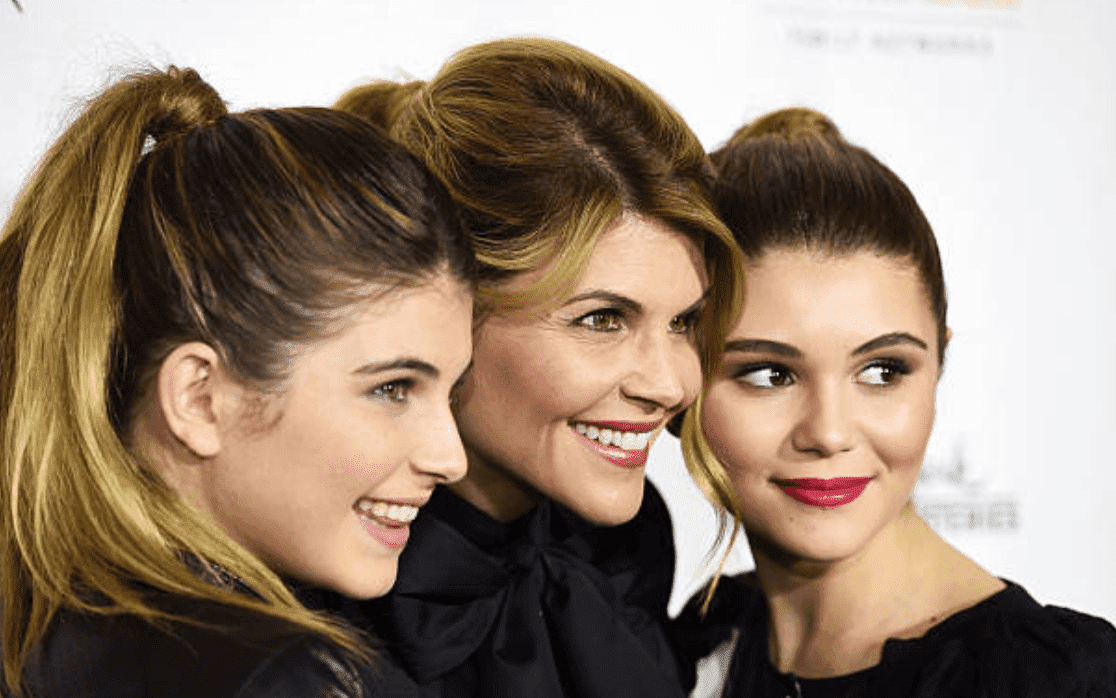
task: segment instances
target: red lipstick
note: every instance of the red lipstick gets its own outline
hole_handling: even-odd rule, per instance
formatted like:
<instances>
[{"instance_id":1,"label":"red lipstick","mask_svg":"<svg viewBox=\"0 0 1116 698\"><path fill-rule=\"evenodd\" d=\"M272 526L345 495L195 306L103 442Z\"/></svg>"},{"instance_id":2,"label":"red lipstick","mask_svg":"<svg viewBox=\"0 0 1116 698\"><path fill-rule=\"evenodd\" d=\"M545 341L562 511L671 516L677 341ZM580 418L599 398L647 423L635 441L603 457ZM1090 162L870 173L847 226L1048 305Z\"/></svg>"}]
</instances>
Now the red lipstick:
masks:
<instances>
[{"instance_id":1,"label":"red lipstick","mask_svg":"<svg viewBox=\"0 0 1116 698\"><path fill-rule=\"evenodd\" d=\"M829 479L811 478L775 480L776 484L788 495L796 500L811 506L826 508L837 507L851 502L858 498L873 478L867 477L843 477Z\"/></svg>"}]
</instances>

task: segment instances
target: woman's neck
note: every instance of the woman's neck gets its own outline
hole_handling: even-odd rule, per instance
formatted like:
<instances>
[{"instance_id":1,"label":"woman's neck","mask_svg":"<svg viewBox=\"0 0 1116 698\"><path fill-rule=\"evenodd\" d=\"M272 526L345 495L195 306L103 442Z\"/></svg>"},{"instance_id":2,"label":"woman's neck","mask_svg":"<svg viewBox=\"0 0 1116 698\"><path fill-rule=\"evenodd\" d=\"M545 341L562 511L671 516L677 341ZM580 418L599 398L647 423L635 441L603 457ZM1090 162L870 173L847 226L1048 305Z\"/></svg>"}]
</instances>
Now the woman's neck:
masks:
<instances>
[{"instance_id":1,"label":"woman's neck","mask_svg":"<svg viewBox=\"0 0 1116 698\"><path fill-rule=\"evenodd\" d=\"M839 676L877 665L886 639L919 637L947 616L974 604L1003 588L1003 584L946 543L916 515L909 504L898 518L885 527L856 556L830 563L807 562L764 553L764 546L752 544L757 580L767 599L769 612L769 655L776 669L809 678Z\"/></svg>"},{"instance_id":2,"label":"woman's neck","mask_svg":"<svg viewBox=\"0 0 1116 698\"><path fill-rule=\"evenodd\" d=\"M504 469L490 462L466 447L468 462L468 473L463 479L449 486L453 492L497 521L506 522L515 520L535 507L544 498L540 493Z\"/></svg>"}]
</instances>

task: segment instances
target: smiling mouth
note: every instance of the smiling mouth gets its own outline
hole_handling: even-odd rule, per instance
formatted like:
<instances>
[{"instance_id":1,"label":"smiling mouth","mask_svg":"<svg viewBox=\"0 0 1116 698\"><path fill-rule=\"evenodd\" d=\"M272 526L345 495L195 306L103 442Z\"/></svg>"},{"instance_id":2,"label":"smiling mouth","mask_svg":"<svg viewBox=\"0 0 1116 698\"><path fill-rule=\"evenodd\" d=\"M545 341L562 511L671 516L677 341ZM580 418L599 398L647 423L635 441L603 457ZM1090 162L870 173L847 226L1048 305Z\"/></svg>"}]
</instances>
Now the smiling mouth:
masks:
<instances>
[{"instance_id":1,"label":"smiling mouth","mask_svg":"<svg viewBox=\"0 0 1116 698\"><path fill-rule=\"evenodd\" d=\"M850 503L860 496L871 481L871 477L841 477L831 479L809 478L774 480L775 484L785 493L794 499L808 505L821 508L832 508Z\"/></svg>"},{"instance_id":2,"label":"smiling mouth","mask_svg":"<svg viewBox=\"0 0 1116 698\"><path fill-rule=\"evenodd\" d=\"M586 438L605 446L611 446L626 451L638 451L646 449L654 430L640 431L625 431L599 427L595 424L574 421L570 423L577 432Z\"/></svg>"},{"instance_id":3,"label":"smiling mouth","mask_svg":"<svg viewBox=\"0 0 1116 698\"><path fill-rule=\"evenodd\" d=\"M588 449L608 462L629 470L635 470L645 466L649 453L648 447L652 434L662 423L603 422L599 423L572 421L568 423L572 430L576 432L578 440Z\"/></svg>"},{"instance_id":4,"label":"smiling mouth","mask_svg":"<svg viewBox=\"0 0 1116 698\"><path fill-rule=\"evenodd\" d=\"M410 533L410 523L417 517L419 509L417 505L377 500L363 497L353 506L359 519L368 534L385 546L391 549L400 549L407 543Z\"/></svg>"},{"instance_id":5,"label":"smiling mouth","mask_svg":"<svg viewBox=\"0 0 1116 698\"><path fill-rule=\"evenodd\" d=\"M375 523L387 526L400 526L407 525L418 516L419 506L391 503L384 501L361 498L357 503L356 508L359 515Z\"/></svg>"}]
</instances>

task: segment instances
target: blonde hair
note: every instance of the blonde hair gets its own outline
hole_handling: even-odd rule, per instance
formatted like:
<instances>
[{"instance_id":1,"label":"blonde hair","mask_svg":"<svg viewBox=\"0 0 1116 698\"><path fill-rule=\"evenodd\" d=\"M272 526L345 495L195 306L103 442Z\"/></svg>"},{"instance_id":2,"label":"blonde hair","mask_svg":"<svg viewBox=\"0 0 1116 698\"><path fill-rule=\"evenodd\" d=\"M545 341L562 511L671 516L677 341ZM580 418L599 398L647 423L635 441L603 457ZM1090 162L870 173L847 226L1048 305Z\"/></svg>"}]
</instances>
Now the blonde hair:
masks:
<instances>
[{"instance_id":1,"label":"blonde hair","mask_svg":"<svg viewBox=\"0 0 1116 698\"><path fill-rule=\"evenodd\" d=\"M149 601L150 589L251 609L320 636L360 655L351 629L303 607L275 573L180 498L129 447L134 412L149 390L150 376L174 346L191 340L209 343L233 375L251 387L275 388L298 345L327 331L335 314L373 285L415 284L444 272L468 284L473 278L472 256L444 188L407 151L361 119L327 109L262 110L229 115L218 94L193 71L172 68L127 76L98 95L53 145L24 189L0 237L0 620L3 638L3 684L16 693L23 690L23 665L61 608L94 614L131 614L155 623L201 621L173 616ZM197 568L225 570L250 588L250 595L198 572Z\"/></svg>"},{"instance_id":2,"label":"blonde hair","mask_svg":"<svg viewBox=\"0 0 1116 698\"><path fill-rule=\"evenodd\" d=\"M376 82L352 89L334 105L375 121L413 151L445 182L469 229L480 267L477 316L558 302L570 293L582 275L597 241L626 211L658 219L690 238L704 255L711 289L697 337L706 379L714 374L723 341L741 301L742 258L711 205L711 173L702 145L683 120L665 101L640 81L594 54L556 40L513 37L468 47L451 57L430 82ZM510 292L502 282L522 272L536 270L553 261L547 273L530 288Z\"/></svg>"}]
</instances>

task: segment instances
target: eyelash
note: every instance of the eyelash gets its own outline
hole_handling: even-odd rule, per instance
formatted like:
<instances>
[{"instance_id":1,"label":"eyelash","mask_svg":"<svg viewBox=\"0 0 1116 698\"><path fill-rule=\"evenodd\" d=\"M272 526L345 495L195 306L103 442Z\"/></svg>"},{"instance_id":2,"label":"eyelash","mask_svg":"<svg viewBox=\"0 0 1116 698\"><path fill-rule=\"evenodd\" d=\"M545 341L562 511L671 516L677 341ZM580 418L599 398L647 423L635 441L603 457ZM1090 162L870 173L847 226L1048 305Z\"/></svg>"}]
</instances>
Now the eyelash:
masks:
<instances>
[{"instance_id":1,"label":"eyelash","mask_svg":"<svg viewBox=\"0 0 1116 698\"><path fill-rule=\"evenodd\" d=\"M899 359L887 358L872 361L861 370L857 375L862 375L870 369L880 369L896 374L897 378L891 380L883 383L866 383L866 384L880 387L887 386L894 384L898 379L911 373L911 368L908 363Z\"/></svg>"},{"instance_id":2,"label":"eyelash","mask_svg":"<svg viewBox=\"0 0 1116 698\"><path fill-rule=\"evenodd\" d=\"M621 310L614 308L603 308L594 310L579 317L572 321L574 325L597 332L614 332L621 329L622 322L625 318L624 314ZM609 326L603 327L592 320L604 318Z\"/></svg>"},{"instance_id":3,"label":"eyelash","mask_svg":"<svg viewBox=\"0 0 1116 698\"><path fill-rule=\"evenodd\" d=\"M622 310L614 308L602 308L587 313L573 320L574 325L598 332L613 332L621 330L623 321L627 318ZM672 318L669 325L671 332L677 334L688 334L694 329L700 316L700 310L696 309L686 313ZM605 323L596 323L593 319L604 319ZM601 327L600 324L608 323L606 327ZM678 329L678 324L682 325Z\"/></svg>"},{"instance_id":4,"label":"eyelash","mask_svg":"<svg viewBox=\"0 0 1116 698\"><path fill-rule=\"evenodd\" d=\"M699 321L701 312L700 309L694 309L682 315L677 316L671 320L671 331L677 334L687 334L693 331ZM682 329L674 329L676 323L682 323Z\"/></svg>"},{"instance_id":5,"label":"eyelash","mask_svg":"<svg viewBox=\"0 0 1116 698\"><path fill-rule=\"evenodd\" d=\"M371 397L396 404L405 403L416 382L411 379L395 379L378 385L371 389L368 393Z\"/></svg>"},{"instance_id":6,"label":"eyelash","mask_svg":"<svg viewBox=\"0 0 1116 698\"><path fill-rule=\"evenodd\" d=\"M793 383L793 373L785 366L773 363L754 363L744 365L738 368L733 374L733 379L737 381L742 381L755 388L768 389L783 387L789 384L758 385L748 380L747 377L764 370L783 375Z\"/></svg>"},{"instance_id":7,"label":"eyelash","mask_svg":"<svg viewBox=\"0 0 1116 698\"><path fill-rule=\"evenodd\" d=\"M742 381L753 387L761 389L772 389L785 387L795 382L794 373L786 366L775 363L756 363L741 366L732 374L732 378L737 381ZM908 363L900 359L887 358L875 360L866 365L857 373L858 377L873 369L889 372L895 376L890 380L882 382L870 382L858 381L865 385L877 387L887 387L895 384L898 379L911 373L912 369ZM762 371L767 371L779 375L789 382L760 385L747 380L747 377Z\"/></svg>"}]
</instances>

